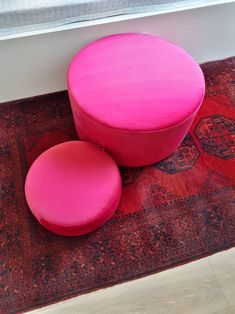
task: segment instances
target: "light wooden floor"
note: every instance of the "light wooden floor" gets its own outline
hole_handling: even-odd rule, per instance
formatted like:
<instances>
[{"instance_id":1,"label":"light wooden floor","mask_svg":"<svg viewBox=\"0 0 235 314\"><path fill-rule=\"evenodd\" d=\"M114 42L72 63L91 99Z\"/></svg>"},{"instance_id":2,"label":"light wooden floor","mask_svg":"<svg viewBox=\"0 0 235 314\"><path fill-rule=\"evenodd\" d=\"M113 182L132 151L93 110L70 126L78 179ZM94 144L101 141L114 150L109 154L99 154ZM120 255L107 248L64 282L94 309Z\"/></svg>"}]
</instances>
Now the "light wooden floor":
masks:
<instances>
[{"instance_id":1,"label":"light wooden floor","mask_svg":"<svg viewBox=\"0 0 235 314\"><path fill-rule=\"evenodd\" d=\"M123 314L129 313L136 314L221 314L235 314L235 248L194 262L178 267L147 277L81 296L40 309L29 313L36 314Z\"/></svg>"}]
</instances>

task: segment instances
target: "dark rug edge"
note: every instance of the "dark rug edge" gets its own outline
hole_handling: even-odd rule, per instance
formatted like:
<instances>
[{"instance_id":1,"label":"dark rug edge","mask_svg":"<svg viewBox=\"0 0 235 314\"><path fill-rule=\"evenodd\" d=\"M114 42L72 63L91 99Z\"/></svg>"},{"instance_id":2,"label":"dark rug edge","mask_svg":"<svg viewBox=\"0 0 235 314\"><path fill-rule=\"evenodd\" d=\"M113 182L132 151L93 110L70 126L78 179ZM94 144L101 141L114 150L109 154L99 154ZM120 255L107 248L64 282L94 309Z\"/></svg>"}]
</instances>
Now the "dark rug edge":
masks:
<instances>
[{"instance_id":1,"label":"dark rug edge","mask_svg":"<svg viewBox=\"0 0 235 314\"><path fill-rule=\"evenodd\" d=\"M121 280L120 279L107 283L103 283L92 289L84 289L83 291L70 293L65 295L65 296L52 299L45 302L39 303L37 305L16 309L8 314L15 314L26 313L33 310L39 309L61 302L68 300L93 292L104 289L135 280L147 277L179 266L182 266L213 255L217 253L227 251L235 246L235 239L234 242L230 243L226 246L224 245L210 251L197 254L192 257L188 257L179 262L171 263L170 265L166 265L156 270L150 270L144 273L136 275L132 275Z\"/></svg>"}]
</instances>

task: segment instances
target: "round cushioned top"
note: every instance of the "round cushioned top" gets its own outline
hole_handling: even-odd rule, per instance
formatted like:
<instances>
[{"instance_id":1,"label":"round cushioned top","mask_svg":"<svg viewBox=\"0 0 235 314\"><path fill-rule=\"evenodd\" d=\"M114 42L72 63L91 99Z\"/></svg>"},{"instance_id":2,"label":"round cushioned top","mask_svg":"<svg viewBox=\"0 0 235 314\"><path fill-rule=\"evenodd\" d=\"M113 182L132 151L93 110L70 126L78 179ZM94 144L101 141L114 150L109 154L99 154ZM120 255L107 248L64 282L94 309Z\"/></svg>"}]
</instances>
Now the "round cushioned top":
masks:
<instances>
[{"instance_id":1,"label":"round cushioned top","mask_svg":"<svg viewBox=\"0 0 235 314\"><path fill-rule=\"evenodd\" d=\"M51 224L55 225L68 227L73 226L84 226L93 222L102 220L102 216L109 218L112 214L109 207L120 197L121 184L119 171L115 163L108 154L96 146L92 144L80 141L71 141L54 146L39 156L30 169L26 179L25 191L27 200L30 208L39 221L45 221Z\"/></svg>"},{"instance_id":2,"label":"round cushioned top","mask_svg":"<svg viewBox=\"0 0 235 314\"><path fill-rule=\"evenodd\" d=\"M101 123L117 129L136 131L147 131L163 129L176 125L190 116L199 106L204 95L204 79L201 69L191 56L182 49L174 44L158 37L149 35L132 33L115 35L103 38L88 45L79 52L71 63L68 73L68 86L71 94L85 113Z\"/></svg>"}]
</instances>

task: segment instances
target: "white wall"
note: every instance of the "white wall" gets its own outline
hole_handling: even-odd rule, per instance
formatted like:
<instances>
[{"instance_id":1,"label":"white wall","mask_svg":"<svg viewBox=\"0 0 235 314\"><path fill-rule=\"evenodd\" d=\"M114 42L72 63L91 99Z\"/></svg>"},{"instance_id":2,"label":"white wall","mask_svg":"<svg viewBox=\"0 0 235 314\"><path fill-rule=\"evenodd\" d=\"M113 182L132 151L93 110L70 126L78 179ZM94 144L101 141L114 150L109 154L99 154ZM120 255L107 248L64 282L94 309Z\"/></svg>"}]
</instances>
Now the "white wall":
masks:
<instances>
[{"instance_id":1,"label":"white wall","mask_svg":"<svg viewBox=\"0 0 235 314\"><path fill-rule=\"evenodd\" d=\"M210 60L220 59L235 55L235 2L222 4L163 14L113 22L97 25L76 28L18 38L7 39L0 42L0 102L23 98L56 91L66 89L66 70L71 59L82 46L94 39L114 33L129 32L142 32L156 34L175 42L180 45L193 55L196 60L200 63Z\"/></svg>"}]
</instances>

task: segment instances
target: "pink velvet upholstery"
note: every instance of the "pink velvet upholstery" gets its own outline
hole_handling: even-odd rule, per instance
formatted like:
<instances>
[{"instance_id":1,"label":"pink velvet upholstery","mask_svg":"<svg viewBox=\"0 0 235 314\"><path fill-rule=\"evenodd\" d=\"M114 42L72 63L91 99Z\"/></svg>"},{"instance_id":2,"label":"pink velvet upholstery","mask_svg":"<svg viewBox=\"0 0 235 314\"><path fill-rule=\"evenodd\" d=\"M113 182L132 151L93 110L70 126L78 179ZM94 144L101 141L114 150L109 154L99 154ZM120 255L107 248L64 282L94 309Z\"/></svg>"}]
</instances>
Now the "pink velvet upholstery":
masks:
<instances>
[{"instance_id":1,"label":"pink velvet upholstery","mask_svg":"<svg viewBox=\"0 0 235 314\"><path fill-rule=\"evenodd\" d=\"M102 225L112 216L118 205L120 199L121 189L121 181L119 171L115 163L108 154L96 146L92 144L80 141L72 141L54 146L39 156L30 169L26 178L25 193L28 204L33 214L42 225L51 231L63 235L72 236L85 234L94 230Z\"/></svg>"},{"instance_id":2,"label":"pink velvet upholstery","mask_svg":"<svg viewBox=\"0 0 235 314\"><path fill-rule=\"evenodd\" d=\"M112 155L119 164L129 166L137 166L151 164L164 158L174 151L184 138L198 110L203 99L205 89L204 78L200 68L190 55L176 45L158 37L144 34L120 34L107 37L94 42L85 47L76 55L69 68L68 75L68 87L74 118L78 133L81 138L101 145Z\"/></svg>"}]
</instances>

